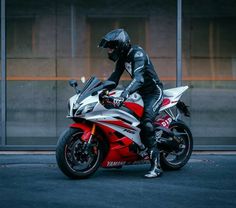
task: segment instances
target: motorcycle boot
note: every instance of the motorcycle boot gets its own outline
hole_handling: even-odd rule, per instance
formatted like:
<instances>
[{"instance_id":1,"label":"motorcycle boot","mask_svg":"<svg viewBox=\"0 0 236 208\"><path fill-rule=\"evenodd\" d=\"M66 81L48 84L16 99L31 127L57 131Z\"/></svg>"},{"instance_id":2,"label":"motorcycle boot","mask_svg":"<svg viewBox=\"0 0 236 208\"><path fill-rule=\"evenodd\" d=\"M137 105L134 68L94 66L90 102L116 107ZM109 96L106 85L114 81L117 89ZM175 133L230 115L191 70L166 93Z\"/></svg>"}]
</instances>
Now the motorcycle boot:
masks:
<instances>
[{"instance_id":1,"label":"motorcycle boot","mask_svg":"<svg viewBox=\"0 0 236 208\"><path fill-rule=\"evenodd\" d=\"M160 166L160 154L157 148L158 147L153 147L149 149L149 156L151 165L150 169L147 174L144 175L144 177L149 178L154 178L159 177L161 176L163 172Z\"/></svg>"}]
</instances>

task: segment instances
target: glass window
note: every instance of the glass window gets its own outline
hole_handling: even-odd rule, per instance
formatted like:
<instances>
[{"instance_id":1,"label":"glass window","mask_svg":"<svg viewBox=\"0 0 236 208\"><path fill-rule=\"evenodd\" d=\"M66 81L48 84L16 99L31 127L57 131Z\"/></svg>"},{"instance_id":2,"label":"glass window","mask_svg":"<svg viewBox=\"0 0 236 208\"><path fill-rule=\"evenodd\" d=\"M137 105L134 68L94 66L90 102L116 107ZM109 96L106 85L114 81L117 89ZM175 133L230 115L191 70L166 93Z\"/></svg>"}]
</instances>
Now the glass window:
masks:
<instances>
[{"instance_id":1,"label":"glass window","mask_svg":"<svg viewBox=\"0 0 236 208\"><path fill-rule=\"evenodd\" d=\"M9 18L7 22L7 48L8 54L9 56L13 55L14 56L21 57L32 54L33 50L35 46L35 40L33 28L35 24L34 22L34 18L24 18L26 17L21 18L13 17L14 18Z\"/></svg>"},{"instance_id":2,"label":"glass window","mask_svg":"<svg viewBox=\"0 0 236 208\"><path fill-rule=\"evenodd\" d=\"M7 115L7 145L55 145L56 141L56 88L57 84L55 79L56 73L56 43L55 39L56 35L55 29L56 25L55 6L56 1L25 1L10 0L6 2L7 26Z\"/></svg>"},{"instance_id":3,"label":"glass window","mask_svg":"<svg viewBox=\"0 0 236 208\"><path fill-rule=\"evenodd\" d=\"M160 77L164 82L166 86L170 85L174 86L175 77L176 9L176 0L160 1L147 1L137 0L127 1L123 4L119 1L69 1L65 0L59 1L55 0L51 1L45 0L37 1L31 0L27 1L9 0L6 5L7 13L7 80L7 145L55 145L59 134L71 122L65 118L67 111L67 99L74 93L66 81L72 78L79 80L84 75L87 79L94 74L106 80L114 68L114 63L106 58L106 52L96 47L101 37L111 30L120 27L127 30L133 43L141 45L148 53ZM129 81L129 77L126 73L122 78L120 87L124 87Z\"/></svg>"},{"instance_id":4,"label":"glass window","mask_svg":"<svg viewBox=\"0 0 236 208\"><path fill-rule=\"evenodd\" d=\"M236 4L232 1L200 1L193 0L189 1L183 1L183 28L183 67L184 79L191 88L187 99L191 107L192 115L190 122L193 133L195 137L195 145L212 145L207 148L221 148L216 145L236 145L235 132L236 114L235 99L236 95L235 72L236 40L235 41L236 31L236 27L235 23L236 19Z\"/></svg>"},{"instance_id":5,"label":"glass window","mask_svg":"<svg viewBox=\"0 0 236 208\"><path fill-rule=\"evenodd\" d=\"M123 28L127 30L133 43L140 45L147 51L159 76L164 83L165 88L175 87L176 69L176 0L156 1L147 0L115 1L70 1L44 0L38 1L30 0L26 1L6 0L7 29L7 145L55 145L59 134L71 122L65 118L67 111L67 99L75 93L66 83L71 78L80 80L82 76L88 77L95 75L102 79L107 79L114 68L114 63L108 59L105 51L96 47L103 35L115 28ZM236 3L232 0L205 1L201 0L183 0L183 76L184 84L189 85L190 89L183 98L191 108L192 117L186 121L192 129L195 140L195 145L210 145L215 148L219 145L236 145L235 135L236 131L234 127L236 115L235 99L236 79ZM130 78L128 74L124 74L120 83L121 88L127 85Z\"/></svg>"},{"instance_id":6,"label":"glass window","mask_svg":"<svg viewBox=\"0 0 236 208\"><path fill-rule=\"evenodd\" d=\"M1 40L0 42L0 145L2 145L2 132L1 134L2 130L2 61L1 63L2 59L1 54L2 56L1 49ZM1 36L1 28L0 29L0 38ZM1 10L1 6L0 4L0 8ZM0 25L1 26L1 22Z\"/></svg>"},{"instance_id":7,"label":"glass window","mask_svg":"<svg viewBox=\"0 0 236 208\"><path fill-rule=\"evenodd\" d=\"M1 63L2 58L1 57L1 52L0 55L0 146L2 143L1 144L2 140L2 133L1 135L2 129L2 65L1 67L2 63L1 65L2 61ZM1 40L0 42L0 51L1 49ZM1 28L0 30L0 38L1 36ZM1 10L1 5L0 8Z\"/></svg>"}]
</instances>

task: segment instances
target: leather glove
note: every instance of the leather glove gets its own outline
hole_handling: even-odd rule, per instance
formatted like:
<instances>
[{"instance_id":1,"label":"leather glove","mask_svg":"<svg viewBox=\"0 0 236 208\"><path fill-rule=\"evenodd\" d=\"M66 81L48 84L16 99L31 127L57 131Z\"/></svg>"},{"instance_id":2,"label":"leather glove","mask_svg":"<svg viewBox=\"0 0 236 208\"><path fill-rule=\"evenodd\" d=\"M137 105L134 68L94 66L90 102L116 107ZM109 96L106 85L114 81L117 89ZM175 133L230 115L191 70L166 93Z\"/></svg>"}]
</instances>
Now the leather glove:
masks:
<instances>
[{"instance_id":1,"label":"leather glove","mask_svg":"<svg viewBox=\"0 0 236 208\"><path fill-rule=\"evenodd\" d=\"M125 100L123 97L114 97L113 100L113 106L118 108L122 106L122 105Z\"/></svg>"}]
</instances>

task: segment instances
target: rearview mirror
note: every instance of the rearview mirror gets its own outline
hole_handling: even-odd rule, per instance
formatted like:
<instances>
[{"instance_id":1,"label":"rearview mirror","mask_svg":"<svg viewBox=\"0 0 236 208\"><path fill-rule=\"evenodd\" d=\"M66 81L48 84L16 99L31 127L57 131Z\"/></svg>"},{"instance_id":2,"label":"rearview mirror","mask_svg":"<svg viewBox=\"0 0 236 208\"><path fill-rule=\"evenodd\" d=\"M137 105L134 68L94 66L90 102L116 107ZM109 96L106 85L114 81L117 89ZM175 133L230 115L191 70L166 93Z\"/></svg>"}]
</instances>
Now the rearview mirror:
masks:
<instances>
[{"instance_id":1,"label":"rearview mirror","mask_svg":"<svg viewBox=\"0 0 236 208\"><path fill-rule=\"evenodd\" d=\"M69 85L72 87L76 88L78 85L77 81L75 80L69 80Z\"/></svg>"}]
</instances>

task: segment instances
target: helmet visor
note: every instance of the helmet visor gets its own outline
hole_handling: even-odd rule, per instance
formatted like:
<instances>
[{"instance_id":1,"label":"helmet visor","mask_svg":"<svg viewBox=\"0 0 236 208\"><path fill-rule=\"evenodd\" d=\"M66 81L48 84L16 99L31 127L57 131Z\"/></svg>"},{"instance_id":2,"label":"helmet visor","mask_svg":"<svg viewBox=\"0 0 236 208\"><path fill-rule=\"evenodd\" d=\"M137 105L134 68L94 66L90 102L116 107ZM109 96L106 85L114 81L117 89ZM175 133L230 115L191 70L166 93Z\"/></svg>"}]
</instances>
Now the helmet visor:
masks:
<instances>
[{"instance_id":1,"label":"helmet visor","mask_svg":"<svg viewBox=\"0 0 236 208\"><path fill-rule=\"evenodd\" d=\"M98 47L103 48L107 48L106 44L107 46L107 40L106 40L103 38L100 42L98 46Z\"/></svg>"},{"instance_id":2,"label":"helmet visor","mask_svg":"<svg viewBox=\"0 0 236 208\"><path fill-rule=\"evenodd\" d=\"M115 49L117 46L117 41L107 41L107 40L103 38L99 44L98 47L104 48L108 48Z\"/></svg>"}]
</instances>

